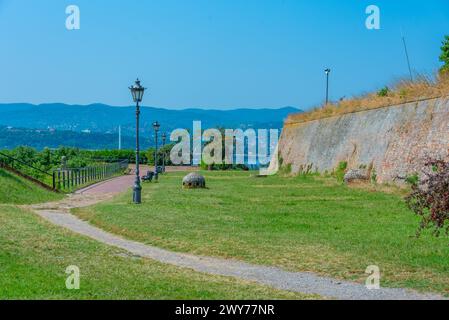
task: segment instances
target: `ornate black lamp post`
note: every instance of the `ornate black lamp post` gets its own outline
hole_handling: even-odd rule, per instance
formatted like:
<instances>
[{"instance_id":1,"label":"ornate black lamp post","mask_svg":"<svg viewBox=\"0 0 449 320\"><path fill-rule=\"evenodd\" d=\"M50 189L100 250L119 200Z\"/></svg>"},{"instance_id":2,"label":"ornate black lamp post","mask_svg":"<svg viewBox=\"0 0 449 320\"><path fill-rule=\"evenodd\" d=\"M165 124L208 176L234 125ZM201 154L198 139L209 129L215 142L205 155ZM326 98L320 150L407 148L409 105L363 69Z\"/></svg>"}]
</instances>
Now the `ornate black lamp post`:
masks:
<instances>
[{"instance_id":1,"label":"ornate black lamp post","mask_svg":"<svg viewBox=\"0 0 449 320\"><path fill-rule=\"evenodd\" d=\"M326 70L325 68L326 80L326 105L328 105L329 101L329 75L331 71L331 69L327 68Z\"/></svg>"},{"instance_id":2,"label":"ornate black lamp post","mask_svg":"<svg viewBox=\"0 0 449 320\"><path fill-rule=\"evenodd\" d=\"M165 163L166 153L164 148L164 151L162 155L163 157L162 171L165 173L166 169L165 168ZM165 132L162 135L162 143L163 147L165 147L166 141L167 136Z\"/></svg>"},{"instance_id":3,"label":"ornate black lamp post","mask_svg":"<svg viewBox=\"0 0 449 320\"><path fill-rule=\"evenodd\" d=\"M153 123L153 127L155 132L155 169L155 179L157 182L158 178L158 132L160 128L160 125L157 120Z\"/></svg>"},{"instance_id":4,"label":"ornate black lamp post","mask_svg":"<svg viewBox=\"0 0 449 320\"><path fill-rule=\"evenodd\" d=\"M138 78L134 85L129 88L133 96L133 100L136 104L136 175L135 182L133 188L133 201L136 205L141 203L141 192L142 188L141 186L139 165L140 163L140 156L139 133L140 102L142 102L143 97L145 90L145 88L141 86L140 80Z\"/></svg>"}]
</instances>

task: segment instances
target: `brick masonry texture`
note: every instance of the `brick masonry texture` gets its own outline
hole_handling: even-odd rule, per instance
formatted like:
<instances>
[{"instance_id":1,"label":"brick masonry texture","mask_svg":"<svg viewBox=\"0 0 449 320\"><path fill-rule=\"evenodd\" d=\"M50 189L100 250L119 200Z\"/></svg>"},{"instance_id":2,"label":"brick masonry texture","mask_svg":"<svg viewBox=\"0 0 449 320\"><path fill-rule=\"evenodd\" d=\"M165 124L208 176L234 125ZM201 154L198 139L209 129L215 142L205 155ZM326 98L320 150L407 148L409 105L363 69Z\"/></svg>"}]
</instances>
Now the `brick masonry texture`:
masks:
<instances>
[{"instance_id":1,"label":"brick masonry texture","mask_svg":"<svg viewBox=\"0 0 449 320\"><path fill-rule=\"evenodd\" d=\"M409 175L420 172L426 157L441 158L449 161L449 99L447 97L358 112L302 123L286 124L279 143L279 155L283 165L291 165L293 174L297 174L309 167L312 171L325 172L331 172L343 161L347 161L349 169L359 168L361 165L368 166L372 165L377 175L377 181L381 183L396 181L402 181Z\"/></svg>"}]
</instances>

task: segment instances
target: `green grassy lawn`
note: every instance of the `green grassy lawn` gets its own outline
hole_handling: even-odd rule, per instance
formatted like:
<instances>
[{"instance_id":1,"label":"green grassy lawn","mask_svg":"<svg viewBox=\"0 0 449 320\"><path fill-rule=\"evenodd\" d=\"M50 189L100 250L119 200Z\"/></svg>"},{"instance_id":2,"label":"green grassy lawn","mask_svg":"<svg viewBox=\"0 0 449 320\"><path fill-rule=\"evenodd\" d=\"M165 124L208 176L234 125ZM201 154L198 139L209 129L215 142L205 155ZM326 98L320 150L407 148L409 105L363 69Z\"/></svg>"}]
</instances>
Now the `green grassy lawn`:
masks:
<instances>
[{"instance_id":1,"label":"green grassy lawn","mask_svg":"<svg viewBox=\"0 0 449 320\"><path fill-rule=\"evenodd\" d=\"M0 204L30 204L47 202L62 199L63 195L50 192L36 185L29 181L8 172L0 168Z\"/></svg>"},{"instance_id":2,"label":"green grassy lawn","mask_svg":"<svg viewBox=\"0 0 449 320\"><path fill-rule=\"evenodd\" d=\"M52 226L34 214L14 206L0 205L0 300L5 299L294 299L317 298L288 292L279 291L263 286L230 278L207 275L154 262L150 260L127 256L124 251L103 245L90 239L75 235L58 227ZM67 275L64 270L71 265L79 266L81 277L80 290L68 290L65 286Z\"/></svg>"},{"instance_id":3,"label":"green grassy lawn","mask_svg":"<svg viewBox=\"0 0 449 320\"><path fill-rule=\"evenodd\" d=\"M127 255L125 251L110 247L52 225L32 213L14 204L28 204L60 199L62 195L54 194L31 184L27 181L0 170L0 300L5 299L307 299L320 297L280 291L245 281L225 277L211 276ZM64 284L68 275L64 272L71 264L80 267L81 279L80 290L68 290Z\"/></svg>"},{"instance_id":4,"label":"green grassy lawn","mask_svg":"<svg viewBox=\"0 0 449 320\"><path fill-rule=\"evenodd\" d=\"M76 211L79 216L102 228L135 240L175 251L237 259L259 264L277 266L296 271L311 271L340 278L362 282L366 280L365 270L370 265L379 265L382 273L381 285L403 287L449 294L449 238L434 238L426 233L420 238L414 238L419 221L405 206L401 197L397 195L351 188L339 184L330 178L310 177L283 178L279 177L255 178L247 172L205 172L209 190L182 190L181 185L182 173L173 173L162 176L159 183L145 184L143 191L143 204L139 206L131 205L129 193L112 201Z\"/></svg>"}]
</instances>

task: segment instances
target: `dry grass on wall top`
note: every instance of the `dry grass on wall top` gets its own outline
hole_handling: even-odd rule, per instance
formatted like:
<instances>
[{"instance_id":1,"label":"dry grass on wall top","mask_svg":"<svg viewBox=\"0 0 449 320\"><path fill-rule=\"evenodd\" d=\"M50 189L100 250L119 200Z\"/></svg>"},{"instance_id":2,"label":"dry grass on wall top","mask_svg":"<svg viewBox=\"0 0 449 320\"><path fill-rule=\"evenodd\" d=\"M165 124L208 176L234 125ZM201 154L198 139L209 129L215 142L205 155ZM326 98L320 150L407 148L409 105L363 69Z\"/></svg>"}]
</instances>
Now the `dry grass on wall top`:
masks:
<instances>
[{"instance_id":1,"label":"dry grass on wall top","mask_svg":"<svg viewBox=\"0 0 449 320\"><path fill-rule=\"evenodd\" d=\"M375 93L371 93L348 100L344 100L334 103L329 104L326 106L318 107L309 112L290 115L286 120L286 124L300 123L345 114L391 106L426 99L444 97L449 95L449 70L443 73L440 73L433 79L423 76L418 77L415 81L407 80L400 80L391 88L386 87Z\"/></svg>"}]
</instances>

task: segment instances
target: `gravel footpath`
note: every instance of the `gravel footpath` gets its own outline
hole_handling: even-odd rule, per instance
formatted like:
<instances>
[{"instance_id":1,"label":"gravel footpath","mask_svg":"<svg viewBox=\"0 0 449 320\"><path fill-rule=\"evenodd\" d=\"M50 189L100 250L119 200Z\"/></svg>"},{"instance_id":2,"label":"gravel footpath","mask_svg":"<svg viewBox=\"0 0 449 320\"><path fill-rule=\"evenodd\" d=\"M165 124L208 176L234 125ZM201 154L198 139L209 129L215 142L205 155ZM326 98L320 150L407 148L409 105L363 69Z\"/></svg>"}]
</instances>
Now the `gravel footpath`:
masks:
<instances>
[{"instance_id":1,"label":"gravel footpath","mask_svg":"<svg viewBox=\"0 0 449 320\"><path fill-rule=\"evenodd\" d=\"M270 286L274 288L307 294L317 294L323 297L348 300L415 300L442 299L442 296L431 294L421 294L410 290L383 288L379 290L369 290L363 285L315 275L311 273L293 272L288 272L278 268L253 265L237 261L197 256L172 252L140 243L128 240L104 231L85 222L70 214L58 211L42 210L36 211L39 215L54 224L68 229L82 235L87 236L105 244L124 249L133 255L151 259L180 267L189 268L199 272L217 275L228 276L251 281Z\"/></svg>"}]
</instances>

